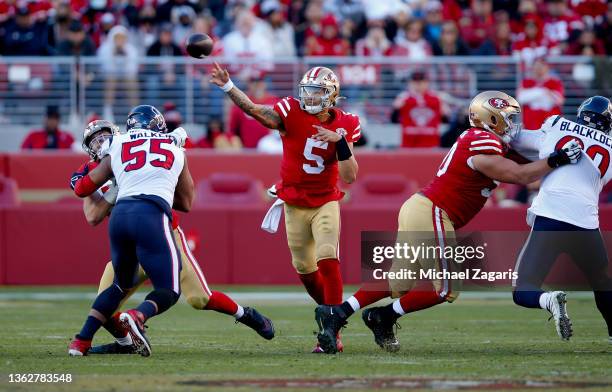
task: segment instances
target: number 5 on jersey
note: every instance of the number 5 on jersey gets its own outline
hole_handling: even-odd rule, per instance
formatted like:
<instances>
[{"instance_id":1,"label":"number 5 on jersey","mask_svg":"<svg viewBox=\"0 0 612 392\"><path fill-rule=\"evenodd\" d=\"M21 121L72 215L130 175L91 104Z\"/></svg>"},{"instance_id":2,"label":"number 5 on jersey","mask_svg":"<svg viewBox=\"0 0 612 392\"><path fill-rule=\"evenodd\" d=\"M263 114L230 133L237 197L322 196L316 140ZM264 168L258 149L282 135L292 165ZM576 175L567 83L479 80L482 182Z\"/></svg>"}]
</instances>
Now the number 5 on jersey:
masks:
<instances>
[{"instance_id":1,"label":"number 5 on jersey","mask_svg":"<svg viewBox=\"0 0 612 392\"><path fill-rule=\"evenodd\" d=\"M303 169L306 173L311 174L319 174L325 170L324 162L324 158L320 156L315 154L313 150L315 148L326 150L328 147L328 142L321 141L310 138L306 139L306 143L304 151L304 156L307 161L313 161L317 166L313 166L309 163L303 163Z\"/></svg>"}]
</instances>

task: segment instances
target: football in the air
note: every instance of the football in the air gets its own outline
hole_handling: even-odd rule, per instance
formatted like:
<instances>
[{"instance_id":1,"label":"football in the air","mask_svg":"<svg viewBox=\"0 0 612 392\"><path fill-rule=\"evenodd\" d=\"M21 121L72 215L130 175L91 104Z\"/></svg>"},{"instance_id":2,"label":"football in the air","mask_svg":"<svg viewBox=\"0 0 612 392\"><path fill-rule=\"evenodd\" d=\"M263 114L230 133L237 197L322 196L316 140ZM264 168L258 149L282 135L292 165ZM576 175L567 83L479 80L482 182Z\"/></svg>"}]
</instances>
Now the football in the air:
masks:
<instances>
[{"instance_id":1,"label":"football in the air","mask_svg":"<svg viewBox=\"0 0 612 392\"><path fill-rule=\"evenodd\" d=\"M188 53L191 57L198 58L202 58L206 56L210 55L213 49L214 42L208 35L201 33L196 33L189 36L186 42L186 49Z\"/></svg>"}]
</instances>

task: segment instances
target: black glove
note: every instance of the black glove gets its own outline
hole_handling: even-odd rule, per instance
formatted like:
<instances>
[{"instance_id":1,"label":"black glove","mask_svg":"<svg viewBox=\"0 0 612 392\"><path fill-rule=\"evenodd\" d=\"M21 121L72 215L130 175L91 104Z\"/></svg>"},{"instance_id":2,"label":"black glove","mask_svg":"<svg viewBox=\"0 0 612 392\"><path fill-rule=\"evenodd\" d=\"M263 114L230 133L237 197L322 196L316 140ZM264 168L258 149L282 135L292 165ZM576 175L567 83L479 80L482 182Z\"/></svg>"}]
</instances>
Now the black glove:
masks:
<instances>
[{"instance_id":1,"label":"black glove","mask_svg":"<svg viewBox=\"0 0 612 392\"><path fill-rule=\"evenodd\" d=\"M547 160L548 165L553 168L556 168L568 164L576 164L581 157L582 149L580 145L577 141L573 139L564 144L564 146L550 154Z\"/></svg>"}]
</instances>

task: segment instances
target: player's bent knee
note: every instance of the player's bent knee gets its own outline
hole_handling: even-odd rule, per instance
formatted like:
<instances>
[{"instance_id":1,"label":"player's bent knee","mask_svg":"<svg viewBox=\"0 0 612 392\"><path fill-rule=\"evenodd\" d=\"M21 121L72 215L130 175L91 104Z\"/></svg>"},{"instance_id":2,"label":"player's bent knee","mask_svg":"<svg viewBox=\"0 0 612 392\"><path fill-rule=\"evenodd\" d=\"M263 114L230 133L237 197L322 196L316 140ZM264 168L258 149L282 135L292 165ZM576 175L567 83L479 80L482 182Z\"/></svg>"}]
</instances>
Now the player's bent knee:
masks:
<instances>
[{"instance_id":1,"label":"player's bent knee","mask_svg":"<svg viewBox=\"0 0 612 392\"><path fill-rule=\"evenodd\" d=\"M309 274L316 271L317 269L316 263L312 262L307 262L296 260L292 260L292 263L295 270L298 274Z\"/></svg>"},{"instance_id":2,"label":"player's bent knee","mask_svg":"<svg viewBox=\"0 0 612 392\"><path fill-rule=\"evenodd\" d=\"M187 295L186 300L190 306L197 310L204 310L209 301L209 297L207 296L188 296Z\"/></svg>"},{"instance_id":3,"label":"player's bent knee","mask_svg":"<svg viewBox=\"0 0 612 392\"><path fill-rule=\"evenodd\" d=\"M165 311L174 305L181 295L170 289L164 288L160 288L162 289L157 289L152 292L148 294L145 300L154 302L157 306L157 315Z\"/></svg>"},{"instance_id":4,"label":"player's bent knee","mask_svg":"<svg viewBox=\"0 0 612 392\"><path fill-rule=\"evenodd\" d=\"M317 261L323 260L326 259L332 259L337 258L337 247L330 244L324 244L316 248L316 257Z\"/></svg>"}]
</instances>

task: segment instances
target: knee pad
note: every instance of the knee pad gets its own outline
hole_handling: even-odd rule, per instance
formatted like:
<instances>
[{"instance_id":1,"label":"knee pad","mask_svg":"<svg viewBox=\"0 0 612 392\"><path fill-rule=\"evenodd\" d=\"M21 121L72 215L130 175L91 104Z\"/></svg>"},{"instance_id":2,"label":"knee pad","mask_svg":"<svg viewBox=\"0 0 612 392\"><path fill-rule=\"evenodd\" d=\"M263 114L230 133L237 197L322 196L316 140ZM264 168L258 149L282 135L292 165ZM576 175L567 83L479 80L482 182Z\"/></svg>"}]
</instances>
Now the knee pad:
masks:
<instances>
[{"instance_id":1,"label":"knee pad","mask_svg":"<svg viewBox=\"0 0 612 392\"><path fill-rule=\"evenodd\" d=\"M207 296L188 296L190 297L186 297L186 301L195 309L198 310L204 310L209 301L209 297Z\"/></svg>"},{"instance_id":2,"label":"knee pad","mask_svg":"<svg viewBox=\"0 0 612 392\"><path fill-rule=\"evenodd\" d=\"M170 289L163 288L161 289L157 289L148 294L145 300L154 302L157 306L158 311L157 313L159 314L165 311L175 304L178 300L180 296L179 294Z\"/></svg>"}]
</instances>

